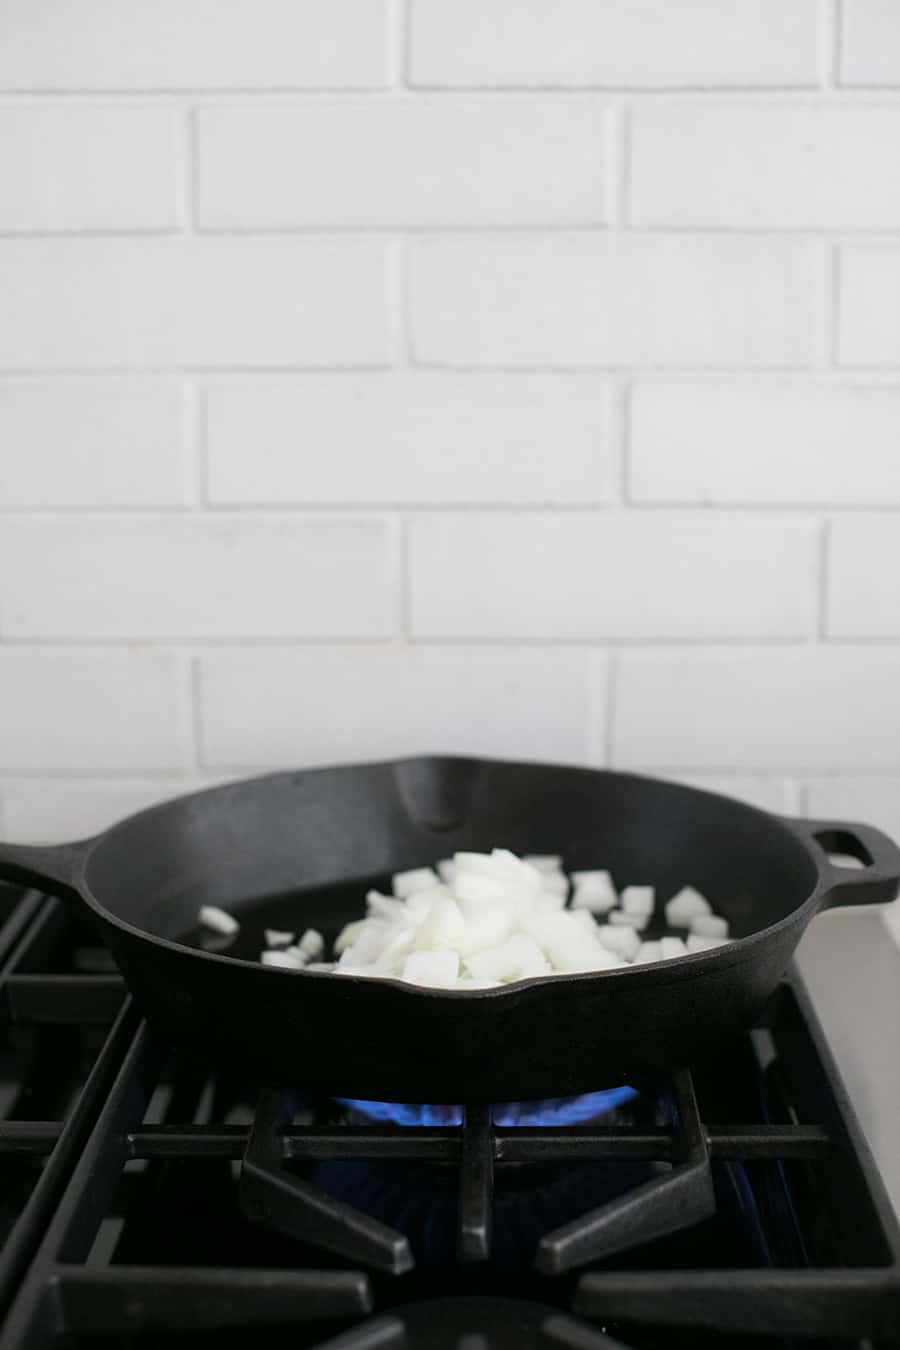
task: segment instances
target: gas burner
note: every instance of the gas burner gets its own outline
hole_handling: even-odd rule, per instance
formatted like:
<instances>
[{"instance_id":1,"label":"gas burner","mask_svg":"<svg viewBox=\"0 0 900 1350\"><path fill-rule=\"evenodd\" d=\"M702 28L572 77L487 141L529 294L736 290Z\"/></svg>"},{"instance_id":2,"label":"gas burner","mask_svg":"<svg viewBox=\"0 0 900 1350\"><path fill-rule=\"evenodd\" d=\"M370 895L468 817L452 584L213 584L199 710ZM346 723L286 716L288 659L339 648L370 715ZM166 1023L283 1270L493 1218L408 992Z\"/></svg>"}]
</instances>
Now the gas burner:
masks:
<instances>
[{"instance_id":1,"label":"gas burner","mask_svg":"<svg viewBox=\"0 0 900 1350\"><path fill-rule=\"evenodd\" d=\"M900 1234L802 983L792 970L759 1025L729 1046L727 1055L617 1100L602 1092L583 1100L511 1107L403 1108L341 1105L270 1086L252 1108L259 1087L165 1045L134 1010L81 920L59 901L0 892L0 1173L9 1181L0 1210L0 1342L4 1350L51 1350L52 1346L198 1344L307 1349L505 1350L682 1347L784 1346L900 1347Z\"/></svg>"},{"instance_id":2,"label":"gas burner","mask_svg":"<svg viewBox=\"0 0 900 1350\"><path fill-rule=\"evenodd\" d=\"M637 1097L636 1089L626 1086L569 1097L535 1101L501 1103L491 1107L491 1116L494 1124L501 1127L530 1126L557 1126L574 1125L599 1120ZM353 1116L376 1122L415 1127L457 1126L463 1124L464 1110L463 1105L434 1105L385 1102L343 1098L335 1098L338 1103L348 1108Z\"/></svg>"}]
</instances>

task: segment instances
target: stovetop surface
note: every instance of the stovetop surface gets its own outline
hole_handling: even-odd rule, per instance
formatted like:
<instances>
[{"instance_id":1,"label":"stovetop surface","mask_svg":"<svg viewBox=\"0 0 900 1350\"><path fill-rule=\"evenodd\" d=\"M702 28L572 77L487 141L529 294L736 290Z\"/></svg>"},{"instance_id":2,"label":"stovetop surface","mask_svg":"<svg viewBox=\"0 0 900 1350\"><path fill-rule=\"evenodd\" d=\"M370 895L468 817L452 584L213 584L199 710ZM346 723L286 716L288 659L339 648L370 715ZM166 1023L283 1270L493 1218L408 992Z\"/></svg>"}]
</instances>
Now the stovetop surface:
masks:
<instances>
[{"instance_id":1,"label":"stovetop surface","mask_svg":"<svg viewBox=\"0 0 900 1350\"><path fill-rule=\"evenodd\" d=\"M650 1085L592 1121L568 1126L556 1103L545 1126L513 1111L424 1112L421 1125L391 1124L390 1112L303 1097L303 1036L316 1030L298 1028L298 1080L290 1090L245 1082L160 1042L138 1017L109 958L78 911L57 900L10 890L0 893L0 1347L197 1345L328 1346L336 1350L573 1347L900 1346L900 1240L896 1224L800 980L792 971L761 1022L715 1062Z\"/></svg>"}]
</instances>

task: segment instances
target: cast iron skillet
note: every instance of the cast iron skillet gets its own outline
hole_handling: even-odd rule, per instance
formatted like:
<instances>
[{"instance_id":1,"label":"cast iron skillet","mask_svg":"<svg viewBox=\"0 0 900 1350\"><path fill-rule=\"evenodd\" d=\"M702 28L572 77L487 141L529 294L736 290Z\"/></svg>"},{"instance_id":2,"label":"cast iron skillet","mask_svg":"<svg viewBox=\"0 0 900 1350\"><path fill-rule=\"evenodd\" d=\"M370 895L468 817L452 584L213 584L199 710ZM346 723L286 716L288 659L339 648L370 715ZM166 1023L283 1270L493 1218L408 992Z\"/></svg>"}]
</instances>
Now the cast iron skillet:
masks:
<instances>
[{"instance_id":1,"label":"cast iron skillet","mask_svg":"<svg viewBox=\"0 0 900 1350\"><path fill-rule=\"evenodd\" d=\"M167 1032L230 1064L239 1061L260 1077L354 1098L423 1102L470 1102L546 1098L597 1089L694 1060L713 1050L750 1020L774 989L805 927L820 908L892 899L900 876L900 850L873 827L780 818L715 794L632 775L528 763L425 757L393 762L282 773L200 792L142 812L89 840L57 847L0 846L0 877L79 897L90 908L138 1003ZM563 854L568 869L607 866L618 883L652 883L662 901L685 883L695 884L729 920L737 944L667 962L594 974L552 976L474 993L421 989L404 983L283 970L196 947L195 915L201 902L225 906L244 922L237 953L256 956L262 924L320 927L331 937L348 918L361 916L366 884L395 870L431 863L459 849L493 848ZM833 865L827 853L854 854L865 866L858 870Z\"/></svg>"}]
</instances>

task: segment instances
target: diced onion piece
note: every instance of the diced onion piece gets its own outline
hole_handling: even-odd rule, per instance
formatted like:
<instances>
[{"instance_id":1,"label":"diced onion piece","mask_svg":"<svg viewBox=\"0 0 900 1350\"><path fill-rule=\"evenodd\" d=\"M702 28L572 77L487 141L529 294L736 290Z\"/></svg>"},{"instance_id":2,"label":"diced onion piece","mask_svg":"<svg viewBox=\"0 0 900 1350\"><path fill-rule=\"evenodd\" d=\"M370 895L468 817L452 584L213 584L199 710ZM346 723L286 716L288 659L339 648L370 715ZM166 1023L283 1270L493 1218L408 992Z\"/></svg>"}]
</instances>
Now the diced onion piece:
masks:
<instances>
[{"instance_id":1,"label":"diced onion piece","mask_svg":"<svg viewBox=\"0 0 900 1350\"><path fill-rule=\"evenodd\" d=\"M424 867L400 872L392 876L392 885L394 896L403 899L417 892L439 884L439 878L432 868Z\"/></svg>"},{"instance_id":2,"label":"diced onion piece","mask_svg":"<svg viewBox=\"0 0 900 1350\"><path fill-rule=\"evenodd\" d=\"M640 939L636 930L631 926L616 926L608 924L598 926L596 931L599 942L607 949L627 961L632 961L638 952L640 945Z\"/></svg>"},{"instance_id":3,"label":"diced onion piece","mask_svg":"<svg viewBox=\"0 0 900 1350\"><path fill-rule=\"evenodd\" d=\"M667 901L665 905L665 914L667 923L672 927L688 928L693 918L699 914L711 914L712 908L704 896L692 886L685 886Z\"/></svg>"},{"instance_id":4,"label":"diced onion piece","mask_svg":"<svg viewBox=\"0 0 900 1350\"><path fill-rule=\"evenodd\" d=\"M505 981L550 974L550 967L540 946L530 936L516 935L499 945L467 956L465 962L468 973L476 978Z\"/></svg>"},{"instance_id":5,"label":"diced onion piece","mask_svg":"<svg viewBox=\"0 0 900 1350\"><path fill-rule=\"evenodd\" d=\"M618 968L623 964L620 958L596 941L591 941L569 951L560 953L558 959L553 965L558 972L569 974L588 973Z\"/></svg>"},{"instance_id":6,"label":"diced onion piece","mask_svg":"<svg viewBox=\"0 0 900 1350\"><path fill-rule=\"evenodd\" d=\"M577 922L588 932L593 936L596 936L597 924L591 912L587 908L569 911L570 916L573 921Z\"/></svg>"},{"instance_id":7,"label":"diced onion piece","mask_svg":"<svg viewBox=\"0 0 900 1350\"><path fill-rule=\"evenodd\" d=\"M330 962L317 962L307 964L305 968L307 971L324 973L331 972L335 969L334 963Z\"/></svg>"},{"instance_id":8,"label":"diced onion piece","mask_svg":"<svg viewBox=\"0 0 900 1350\"><path fill-rule=\"evenodd\" d=\"M385 974L395 974L399 973L406 957L412 949L416 931L414 927L408 927L401 923L391 926L390 935L375 964L379 972Z\"/></svg>"},{"instance_id":9,"label":"diced onion piece","mask_svg":"<svg viewBox=\"0 0 900 1350\"><path fill-rule=\"evenodd\" d=\"M662 959L661 941L643 941L634 960L633 964L643 964L658 961Z\"/></svg>"},{"instance_id":10,"label":"diced onion piece","mask_svg":"<svg viewBox=\"0 0 900 1350\"><path fill-rule=\"evenodd\" d=\"M455 876L456 865L453 859L445 859L436 863L436 869L442 882L447 885L451 885Z\"/></svg>"},{"instance_id":11,"label":"diced onion piece","mask_svg":"<svg viewBox=\"0 0 900 1350\"><path fill-rule=\"evenodd\" d=\"M402 971L402 978L409 982L421 985L449 988L455 986L459 970L459 957L456 952L449 950L414 951L405 960Z\"/></svg>"},{"instance_id":12,"label":"diced onion piece","mask_svg":"<svg viewBox=\"0 0 900 1350\"><path fill-rule=\"evenodd\" d=\"M557 912L563 910L566 904L565 895L544 891L534 898L533 907L533 912L537 914ZM581 910L577 911L586 913L589 911Z\"/></svg>"},{"instance_id":13,"label":"diced onion piece","mask_svg":"<svg viewBox=\"0 0 900 1350\"><path fill-rule=\"evenodd\" d=\"M295 956L291 951L268 950L261 953L261 962L265 965L296 970L303 969L304 963Z\"/></svg>"},{"instance_id":14,"label":"diced onion piece","mask_svg":"<svg viewBox=\"0 0 900 1350\"><path fill-rule=\"evenodd\" d=\"M409 916L417 920L423 918L430 908L433 901L439 898L452 898L449 888L442 885L432 886L425 890L418 891L409 896L404 903L404 917Z\"/></svg>"},{"instance_id":15,"label":"diced onion piece","mask_svg":"<svg viewBox=\"0 0 900 1350\"><path fill-rule=\"evenodd\" d=\"M625 913L634 917L652 915L655 903L655 888L651 886L626 886L621 893L621 907Z\"/></svg>"},{"instance_id":16,"label":"diced onion piece","mask_svg":"<svg viewBox=\"0 0 900 1350\"><path fill-rule=\"evenodd\" d=\"M466 923L458 904L452 899L440 897L432 902L416 931L413 945L418 950L434 950L448 948L458 950L460 944L465 941Z\"/></svg>"},{"instance_id":17,"label":"diced onion piece","mask_svg":"<svg viewBox=\"0 0 900 1350\"><path fill-rule=\"evenodd\" d=\"M686 940L686 944L688 952L699 952L713 949L727 944L726 941L720 938L703 936L691 933Z\"/></svg>"},{"instance_id":18,"label":"diced onion piece","mask_svg":"<svg viewBox=\"0 0 900 1350\"><path fill-rule=\"evenodd\" d=\"M354 944L366 925L370 920L361 919L347 924L341 931L334 943L334 954L341 956L343 952Z\"/></svg>"},{"instance_id":19,"label":"diced onion piece","mask_svg":"<svg viewBox=\"0 0 900 1350\"><path fill-rule=\"evenodd\" d=\"M478 979L468 976L460 976L457 981L457 988L460 990L470 990L474 991L483 989L499 987L500 982L488 979Z\"/></svg>"},{"instance_id":20,"label":"diced onion piece","mask_svg":"<svg viewBox=\"0 0 900 1350\"><path fill-rule=\"evenodd\" d=\"M324 936L316 929L307 929L302 935L297 945L307 959L311 960L320 957L324 951Z\"/></svg>"},{"instance_id":21,"label":"diced onion piece","mask_svg":"<svg viewBox=\"0 0 900 1350\"><path fill-rule=\"evenodd\" d=\"M568 896L569 888L569 882L563 873L549 873L542 873L541 890L540 895L555 894L564 899Z\"/></svg>"},{"instance_id":22,"label":"diced onion piece","mask_svg":"<svg viewBox=\"0 0 900 1350\"><path fill-rule=\"evenodd\" d=\"M523 889L508 880L487 876L477 872L460 870L457 874L453 887L453 894L457 900L474 904L491 902L510 899L516 901L523 893Z\"/></svg>"},{"instance_id":23,"label":"diced onion piece","mask_svg":"<svg viewBox=\"0 0 900 1350\"><path fill-rule=\"evenodd\" d=\"M367 965L376 961L386 946L390 933L390 926L382 920L369 919L363 921L354 941L342 950L339 965Z\"/></svg>"},{"instance_id":24,"label":"diced onion piece","mask_svg":"<svg viewBox=\"0 0 900 1350\"><path fill-rule=\"evenodd\" d=\"M618 963L597 940L597 928L588 913L582 920L580 912L562 910L558 913L535 915L525 923L525 930L538 944L555 970L567 973L610 968Z\"/></svg>"},{"instance_id":25,"label":"diced onion piece","mask_svg":"<svg viewBox=\"0 0 900 1350\"><path fill-rule=\"evenodd\" d=\"M691 919L690 926L691 933L697 936L722 939L728 939L729 929L728 921L723 917L713 914L698 914Z\"/></svg>"},{"instance_id":26,"label":"diced onion piece","mask_svg":"<svg viewBox=\"0 0 900 1350\"><path fill-rule=\"evenodd\" d=\"M604 913L615 907L618 902L618 897L609 872L604 870L576 872L572 874L574 889L572 908L586 908L595 913Z\"/></svg>"},{"instance_id":27,"label":"diced onion piece","mask_svg":"<svg viewBox=\"0 0 900 1350\"><path fill-rule=\"evenodd\" d=\"M211 930L224 935L234 935L239 931L240 925L237 919L220 907L211 905L204 905L199 908L198 916L199 924Z\"/></svg>"},{"instance_id":28,"label":"diced onion piece","mask_svg":"<svg viewBox=\"0 0 900 1350\"><path fill-rule=\"evenodd\" d=\"M366 896L367 910L370 916L390 919L400 917L404 914L405 910L404 902L398 898L386 896L374 890L370 890Z\"/></svg>"},{"instance_id":29,"label":"diced onion piece","mask_svg":"<svg viewBox=\"0 0 900 1350\"><path fill-rule=\"evenodd\" d=\"M687 954L687 949L684 942L679 937L665 937L660 940L661 954L661 959L666 960L672 959L683 956Z\"/></svg>"},{"instance_id":30,"label":"diced onion piece","mask_svg":"<svg viewBox=\"0 0 900 1350\"><path fill-rule=\"evenodd\" d=\"M543 874L552 874L562 872L562 855L553 855L533 854L531 855L524 855L522 860Z\"/></svg>"},{"instance_id":31,"label":"diced onion piece","mask_svg":"<svg viewBox=\"0 0 900 1350\"><path fill-rule=\"evenodd\" d=\"M630 927L642 932L647 926L651 918L651 914L639 914L627 913L621 910L613 910L607 916L607 922L615 926Z\"/></svg>"},{"instance_id":32,"label":"diced onion piece","mask_svg":"<svg viewBox=\"0 0 900 1350\"><path fill-rule=\"evenodd\" d=\"M350 963L340 963L333 968L332 974L338 975L371 978L376 977L383 977L383 973L375 967L371 965L354 965Z\"/></svg>"},{"instance_id":33,"label":"diced onion piece","mask_svg":"<svg viewBox=\"0 0 900 1350\"><path fill-rule=\"evenodd\" d=\"M501 901L481 905L465 912L465 931L458 948L462 955L496 946L501 943L511 934L517 918L516 905L511 901Z\"/></svg>"},{"instance_id":34,"label":"diced onion piece","mask_svg":"<svg viewBox=\"0 0 900 1350\"><path fill-rule=\"evenodd\" d=\"M266 928L264 931L265 940L268 947L285 947L289 945L294 941L295 933L287 931Z\"/></svg>"},{"instance_id":35,"label":"diced onion piece","mask_svg":"<svg viewBox=\"0 0 900 1350\"><path fill-rule=\"evenodd\" d=\"M512 887L536 893L541 889L541 875L535 868L518 857L508 849L493 849L490 855L461 851L453 855L456 866L455 882L457 886L463 874L473 874L506 883Z\"/></svg>"}]
</instances>

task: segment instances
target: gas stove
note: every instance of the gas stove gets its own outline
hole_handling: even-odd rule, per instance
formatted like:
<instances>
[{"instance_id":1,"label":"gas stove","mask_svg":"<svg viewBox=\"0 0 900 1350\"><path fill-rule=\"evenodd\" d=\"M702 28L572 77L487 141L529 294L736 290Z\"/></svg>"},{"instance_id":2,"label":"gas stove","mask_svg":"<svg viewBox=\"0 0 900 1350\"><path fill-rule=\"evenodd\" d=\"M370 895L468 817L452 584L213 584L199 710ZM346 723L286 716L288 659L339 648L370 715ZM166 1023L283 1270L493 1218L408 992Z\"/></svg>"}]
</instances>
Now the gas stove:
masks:
<instances>
[{"instance_id":1,"label":"gas stove","mask_svg":"<svg viewBox=\"0 0 900 1350\"><path fill-rule=\"evenodd\" d=\"M762 1019L717 1061L658 1080L561 1101L477 1107L316 1099L303 1091L304 1041L316 1028L297 1026L297 1081L288 1085L247 1082L163 1043L141 1020L83 916L55 899L9 889L0 893L0 981L5 1019L0 1034L0 1347L233 1345L327 1347L333 1350L488 1350L766 1346L900 1346L900 1232L800 976L793 968Z\"/></svg>"}]
</instances>

